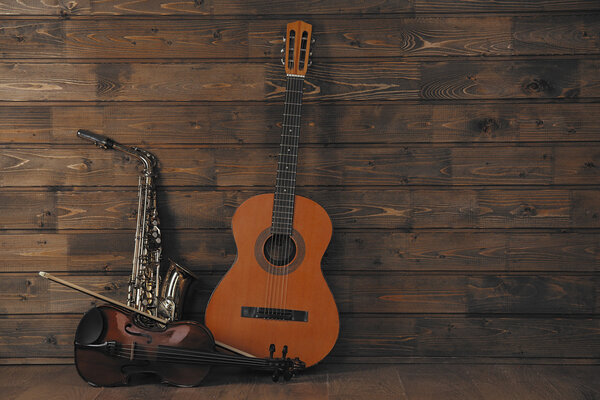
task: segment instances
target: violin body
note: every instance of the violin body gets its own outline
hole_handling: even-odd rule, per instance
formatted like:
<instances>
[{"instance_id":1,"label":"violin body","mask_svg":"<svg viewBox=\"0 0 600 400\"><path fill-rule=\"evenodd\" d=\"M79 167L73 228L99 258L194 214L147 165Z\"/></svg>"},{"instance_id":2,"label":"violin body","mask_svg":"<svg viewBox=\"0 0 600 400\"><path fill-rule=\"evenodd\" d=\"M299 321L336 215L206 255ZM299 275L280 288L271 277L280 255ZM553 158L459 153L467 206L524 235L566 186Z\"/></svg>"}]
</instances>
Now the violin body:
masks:
<instances>
[{"instance_id":1,"label":"violin body","mask_svg":"<svg viewBox=\"0 0 600 400\"><path fill-rule=\"evenodd\" d=\"M205 312L205 323L217 340L258 357L267 357L270 343L279 348L288 345L290 357L299 357L308 366L314 365L328 354L336 342L339 330L339 319L335 301L321 271L321 260L331 238L332 226L326 211L314 201L300 196L295 196L292 239L296 248L294 257L286 265L276 266L268 261L264 251L272 222L273 194L263 194L248 199L237 209L232 222L232 228L237 248L237 259L213 292Z\"/></svg>"},{"instance_id":2,"label":"violin body","mask_svg":"<svg viewBox=\"0 0 600 400\"><path fill-rule=\"evenodd\" d=\"M138 315L123 312L112 306L102 306L92 309L84 316L77 330L75 344L75 361L78 373L88 383L95 386L116 386L127 385L134 375L156 375L162 383L186 387L199 385L211 368L207 363L195 363L184 360L175 360L170 354L177 354L187 349L205 352L214 352L214 340L209 330L202 324L192 321L173 322L162 327L155 323L147 327L139 326ZM168 352L163 349L180 349Z\"/></svg>"}]
</instances>

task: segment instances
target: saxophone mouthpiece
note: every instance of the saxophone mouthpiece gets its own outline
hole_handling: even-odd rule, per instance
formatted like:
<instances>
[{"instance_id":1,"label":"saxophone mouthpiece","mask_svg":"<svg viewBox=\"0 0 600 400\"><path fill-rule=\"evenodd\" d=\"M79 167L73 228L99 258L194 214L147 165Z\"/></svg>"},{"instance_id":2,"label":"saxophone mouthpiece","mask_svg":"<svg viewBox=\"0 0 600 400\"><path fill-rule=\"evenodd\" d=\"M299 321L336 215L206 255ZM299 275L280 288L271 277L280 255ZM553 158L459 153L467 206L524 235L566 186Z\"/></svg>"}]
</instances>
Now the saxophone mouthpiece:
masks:
<instances>
[{"instance_id":1,"label":"saxophone mouthpiece","mask_svg":"<svg viewBox=\"0 0 600 400\"><path fill-rule=\"evenodd\" d=\"M115 143L112 139L102 135L96 134L90 131L82 129L77 130L77 136L83 139L90 141L99 147L106 149L111 149Z\"/></svg>"}]
</instances>

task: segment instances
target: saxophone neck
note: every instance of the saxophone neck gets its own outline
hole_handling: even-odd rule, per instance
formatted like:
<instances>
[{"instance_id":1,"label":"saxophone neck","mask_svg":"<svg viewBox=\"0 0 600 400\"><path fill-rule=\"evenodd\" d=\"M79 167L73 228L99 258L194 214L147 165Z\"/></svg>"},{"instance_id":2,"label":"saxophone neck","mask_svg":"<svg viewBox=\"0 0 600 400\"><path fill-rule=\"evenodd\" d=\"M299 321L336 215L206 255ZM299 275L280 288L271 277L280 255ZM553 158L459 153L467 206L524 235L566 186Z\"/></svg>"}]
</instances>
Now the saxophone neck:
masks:
<instances>
[{"instance_id":1,"label":"saxophone neck","mask_svg":"<svg viewBox=\"0 0 600 400\"><path fill-rule=\"evenodd\" d=\"M97 146L104 149L114 149L130 155L138 159L142 163L144 168L143 173L146 176L156 176L157 158L151 153L146 150L136 147L131 147L123 145L105 136L82 129L77 130L77 136L83 139L91 142Z\"/></svg>"}]
</instances>

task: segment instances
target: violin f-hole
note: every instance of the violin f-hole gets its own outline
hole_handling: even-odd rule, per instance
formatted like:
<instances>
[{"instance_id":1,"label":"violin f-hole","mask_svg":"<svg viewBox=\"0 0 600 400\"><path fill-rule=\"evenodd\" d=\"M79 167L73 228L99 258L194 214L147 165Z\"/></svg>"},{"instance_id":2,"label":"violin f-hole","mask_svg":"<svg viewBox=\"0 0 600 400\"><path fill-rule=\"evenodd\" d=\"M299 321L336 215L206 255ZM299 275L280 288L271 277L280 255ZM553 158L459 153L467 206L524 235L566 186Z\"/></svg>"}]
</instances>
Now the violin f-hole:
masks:
<instances>
[{"instance_id":1,"label":"violin f-hole","mask_svg":"<svg viewBox=\"0 0 600 400\"><path fill-rule=\"evenodd\" d=\"M132 324L126 324L124 329L125 331L126 332L131 335L145 337L147 338L147 344L153 343L152 342L152 336L148 334L139 332L136 332L129 329L132 327Z\"/></svg>"}]
</instances>

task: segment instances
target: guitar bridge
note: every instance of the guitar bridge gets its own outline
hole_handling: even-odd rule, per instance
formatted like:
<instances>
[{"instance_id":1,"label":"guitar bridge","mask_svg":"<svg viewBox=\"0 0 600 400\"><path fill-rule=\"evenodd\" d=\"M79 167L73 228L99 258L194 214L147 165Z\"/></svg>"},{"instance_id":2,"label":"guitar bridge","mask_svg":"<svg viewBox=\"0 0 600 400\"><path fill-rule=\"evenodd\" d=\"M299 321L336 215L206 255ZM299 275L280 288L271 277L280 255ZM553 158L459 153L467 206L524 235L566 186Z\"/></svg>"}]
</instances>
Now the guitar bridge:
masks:
<instances>
[{"instance_id":1,"label":"guitar bridge","mask_svg":"<svg viewBox=\"0 0 600 400\"><path fill-rule=\"evenodd\" d=\"M256 307L251 307L241 306L241 316L245 318L256 318L278 320L308 322L308 312L306 311L276 308Z\"/></svg>"}]
</instances>

